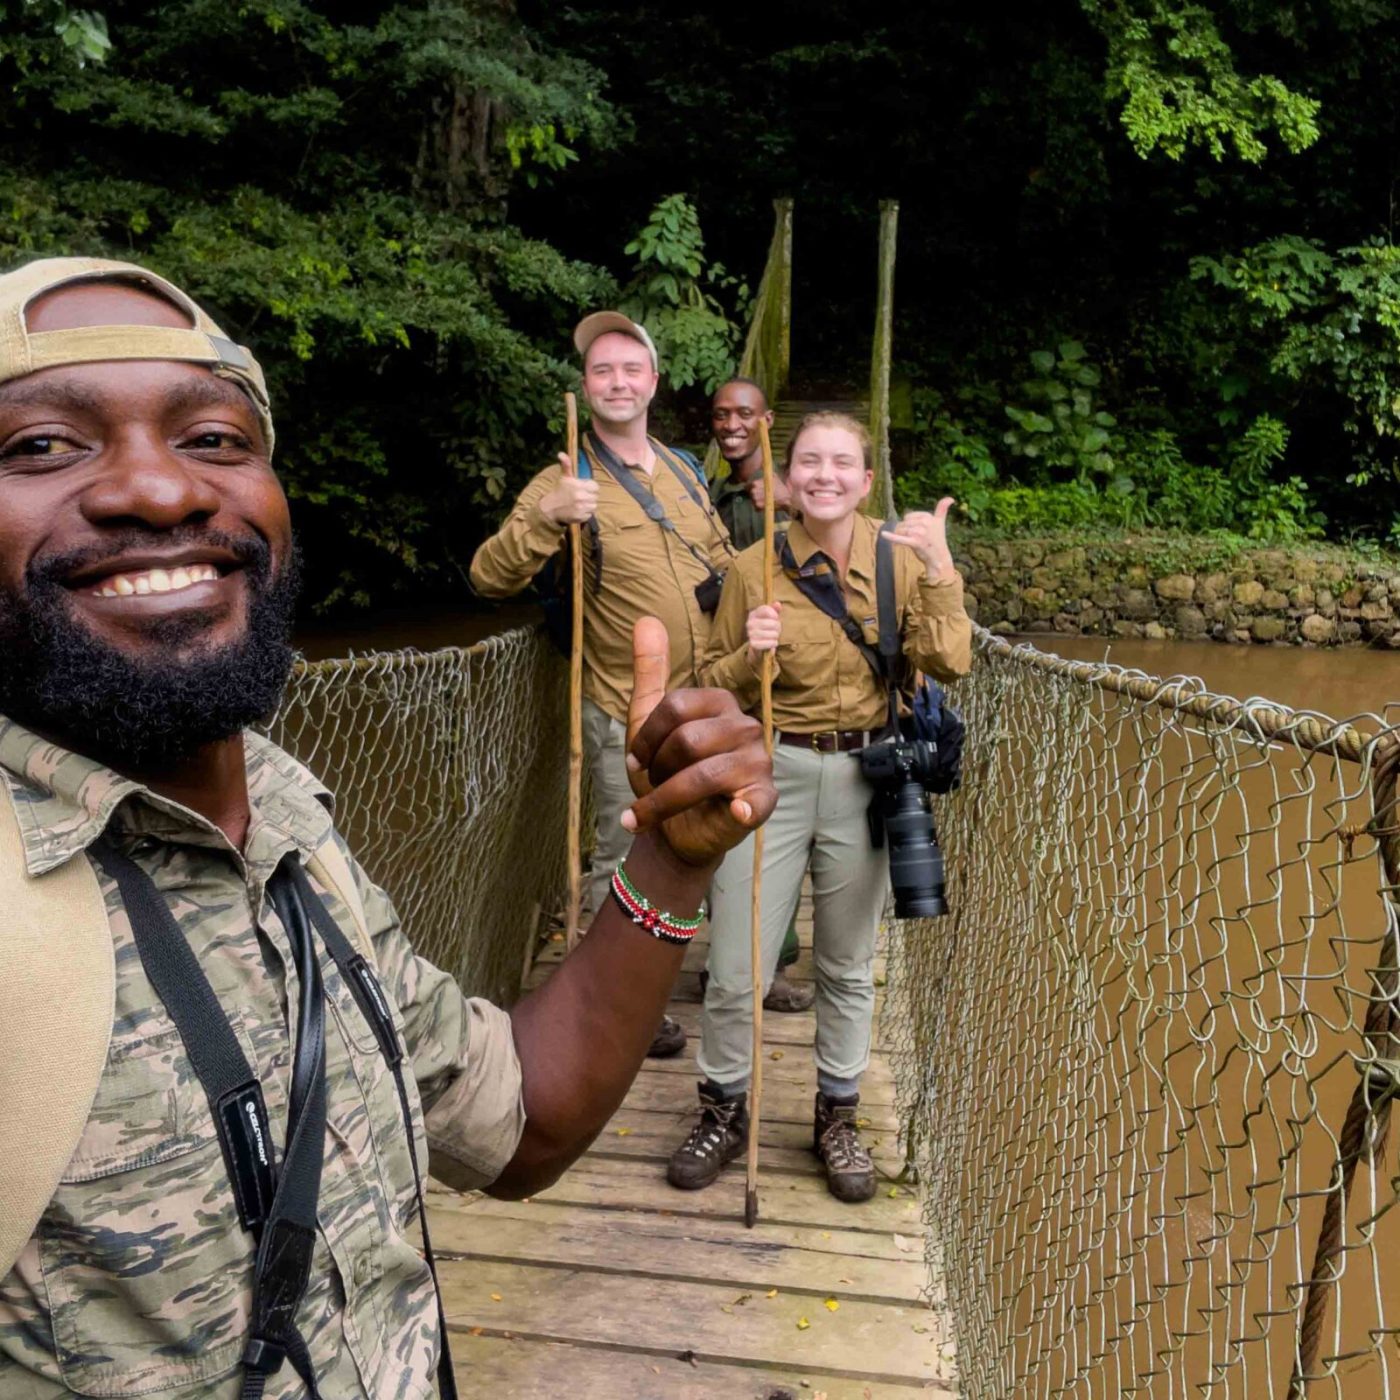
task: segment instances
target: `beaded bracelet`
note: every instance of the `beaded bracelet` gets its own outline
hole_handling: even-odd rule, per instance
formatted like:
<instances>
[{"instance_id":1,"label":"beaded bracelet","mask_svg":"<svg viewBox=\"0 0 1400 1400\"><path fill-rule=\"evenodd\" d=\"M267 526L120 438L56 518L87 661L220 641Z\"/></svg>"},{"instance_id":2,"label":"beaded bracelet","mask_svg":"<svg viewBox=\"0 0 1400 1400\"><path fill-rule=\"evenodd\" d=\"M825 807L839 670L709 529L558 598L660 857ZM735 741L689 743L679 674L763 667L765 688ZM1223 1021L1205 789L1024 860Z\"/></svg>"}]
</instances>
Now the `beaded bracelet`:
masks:
<instances>
[{"instance_id":1,"label":"beaded bracelet","mask_svg":"<svg viewBox=\"0 0 1400 1400\"><path fill-rule=\"evenodd\" d=\"M611 893L619 905L634 923L656 938L672 944L687 944L694 936L707 914L706 906L703 900L695 917L690 919L678 918L652 905L631 882L620 864L614 872L611 883Z\"/></svg>"}]
</instances>

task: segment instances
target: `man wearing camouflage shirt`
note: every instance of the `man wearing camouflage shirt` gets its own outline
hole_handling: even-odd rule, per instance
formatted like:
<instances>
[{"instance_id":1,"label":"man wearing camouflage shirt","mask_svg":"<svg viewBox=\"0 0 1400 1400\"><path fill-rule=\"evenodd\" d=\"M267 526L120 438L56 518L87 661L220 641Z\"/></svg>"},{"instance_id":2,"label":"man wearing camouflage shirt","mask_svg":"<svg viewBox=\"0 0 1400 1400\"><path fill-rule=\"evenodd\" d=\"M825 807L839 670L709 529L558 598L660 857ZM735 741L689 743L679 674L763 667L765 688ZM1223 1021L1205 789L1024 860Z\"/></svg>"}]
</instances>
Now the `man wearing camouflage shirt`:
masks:
<instances>
[{"instance_id":1,"label":"man wearing camouflage shirt","mask_svg":"<svg viewBox=\"0 0 1400 1400\"><path fill-rule=\"evenodd\" d=\"M298 762L247 728L275 708L288 672L297 562L285 498L270 465L273 431L259 367L174 286L128 265L58 258L0 277L0 858L12 883L38 882L92 855L116 976L106 1060L86 1122L39 1220L0 1260L0 1396L13 1400L76 1394L233 1400L243 1387L256 1247L241 1221L204 1086L132 935L136 923L101 853L116 850L152 882L198 962L262 1090L278 1156L288 1139L289 1097L301 1063L302 983L324 982L324 1137L310 1274L295 1315L316 1390L329 1399L431 1395L440 1342L433 1284L416 1234L414 1156L451 1185L519 1197L544 1189L585 1149L620 1101L646 1050L685 949L647 934L609 900L575 955L510 1013L462 995L448 976L414 955L386 896L364 877L334 833L330 796ZM666 691L665 631L646 618L638 625L628 739L637 762L626 872L645 900L683 920L697 910L719 857L770 812L775 798L757 727L723 691ZM368 942L406 1060L411 1142L376 1031L324 946L301 963L269 887L299 865L343 936L357 928ZM0 1067L43 1075L45 1046L13 1044L0 1024ZM309 1393L294 1364L281 1364L265 1381L269 1400ZM51 956L61 964L69 931L55 920ZM15 1213L0 1176L0 1227ZM337 864L351 882L322 878Z\"/></svg>"}]
</instances>

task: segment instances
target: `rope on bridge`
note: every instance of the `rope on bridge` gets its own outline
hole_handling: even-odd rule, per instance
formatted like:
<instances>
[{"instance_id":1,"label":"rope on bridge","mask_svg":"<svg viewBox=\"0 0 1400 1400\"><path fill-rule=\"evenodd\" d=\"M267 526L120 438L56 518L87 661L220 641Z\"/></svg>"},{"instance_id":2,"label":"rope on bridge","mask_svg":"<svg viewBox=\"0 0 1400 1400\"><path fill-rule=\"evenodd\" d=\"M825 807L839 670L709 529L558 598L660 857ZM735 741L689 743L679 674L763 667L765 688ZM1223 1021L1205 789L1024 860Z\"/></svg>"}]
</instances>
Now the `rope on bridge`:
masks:
<instances>
[{"instance_id":1,"label":"rope on bridge","mask_svg":"<svg viewBox=\"0 0 1400 1400\"><path fill-rule=\"evenodd\" d=\"M1045 655L982 633L974 673L954 688L968 724L965 786L936 809L948 863L950 916L891 925L889 1003L886 1014L908 1150L924 1184L928 1257L937 1300L953 1311L964 1390L978 1397L1389 1394L1400 1287L1397 1177L1381 1160L1400 1060L1396 999L1400 837L1395 791L1400 734L1381 716L1350 723L1208 693L1203 684Z\"/></svg>"},{"instance_id":2,"label":"rope on bridge","mask_svg":"<svg viewBox=\"0 0 1400 1400\"><path fill-rule=\"evenodd\" d=\"M270 735L309 766L336 796L337 826L371 877L390 891L404 926L418 952L454 974L467 992L509 1003L518 993L523 970L545 916L559 911L567 885L565 838L568 735L565 666L537 629L516 629L467 648L381 653L299 664Z\"/></svg>"}]
</instances>

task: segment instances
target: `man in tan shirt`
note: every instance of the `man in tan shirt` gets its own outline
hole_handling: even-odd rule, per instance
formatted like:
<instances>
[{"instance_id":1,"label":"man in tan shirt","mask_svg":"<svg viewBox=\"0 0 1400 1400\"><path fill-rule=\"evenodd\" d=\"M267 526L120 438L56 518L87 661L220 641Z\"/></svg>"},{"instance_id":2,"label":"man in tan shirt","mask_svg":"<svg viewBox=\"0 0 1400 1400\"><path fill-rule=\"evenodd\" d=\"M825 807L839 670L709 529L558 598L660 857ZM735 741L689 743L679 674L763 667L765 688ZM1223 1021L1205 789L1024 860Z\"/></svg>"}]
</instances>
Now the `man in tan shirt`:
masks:
<instances>
[{"instance_id":1,"label":"man in tan shirt","mask_svg":"<svg viewBox=\"0 0 1400 1400\"><path fill-rule=\"evenodd\" d=\"M568 476L565 455L528 483L500 530L479 548L470 566L471 583L482 595L499 598L522 592L563 546L570 523L584 524L583 734L593 782L596 831L589 883L591 907L602 908L613 872L632 841L620 818L632 799L625 761L625 721L631 685L631 634L637 618L646 613L662 620L670 639L671 687L695 685L697 664L707 645L718 581L733 555L728 535L710 502L702 474L694 463L647 435L648 410L659 380L656 349L644 328L617 312L603 311L587 316L574 330L574 343L583 359L582 393L593 420L580 452L580 477ZM666 1017L651 1053L675 1054L684 1046L684 1031Z\"/></svg>"}]
</instances>

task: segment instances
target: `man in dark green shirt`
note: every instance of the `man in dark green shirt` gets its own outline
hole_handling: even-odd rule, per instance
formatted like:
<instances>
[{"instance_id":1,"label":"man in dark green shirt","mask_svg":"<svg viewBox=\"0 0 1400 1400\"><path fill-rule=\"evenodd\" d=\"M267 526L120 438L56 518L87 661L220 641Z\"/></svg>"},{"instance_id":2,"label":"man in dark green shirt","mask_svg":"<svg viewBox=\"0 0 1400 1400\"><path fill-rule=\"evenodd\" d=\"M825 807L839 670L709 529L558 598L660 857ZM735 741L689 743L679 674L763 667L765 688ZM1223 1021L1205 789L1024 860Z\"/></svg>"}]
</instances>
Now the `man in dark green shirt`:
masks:
<instances>
[{"instance_id":1,"label":"man in dark green shirt","mask_svg":"<svg viewBox=\"0 0 1400 1400\"><path fill-rule=\"evenodd\" d=\"M751 379L736 376L718 388L711 405L712 432L720 452L728 466L728 474L712 483L711 497L729 533L735 549L739 551L762 539L764 502L759 422L766 422L771 430L773 415L761 386ZM789 496L782 478L775 477L775 509L784 519Z\"/></svg>"},{"instance_id":2,"label":"man in dark green shirt","mask_svg":"<svg viewBox=\"0 0 1400 1400\"><path fill-rule=\"evenodd\" d=\"M766 422L771 429L773 416L762 387L748 377L735 377L719 387L712 402L711 419L714 439L729 468L728 475L713 482L710 495L737 551L763 539L764 493L759 422ZM795 984L786 977L784 969L796 961L800 951L793 913L779 958L779 966L763 1004L769 1010L803 1012L812 1006L815 994L813 986ZM773 475L776 517L785 524L789 492L780 475Z\"/></svg>"}]
</instances>

